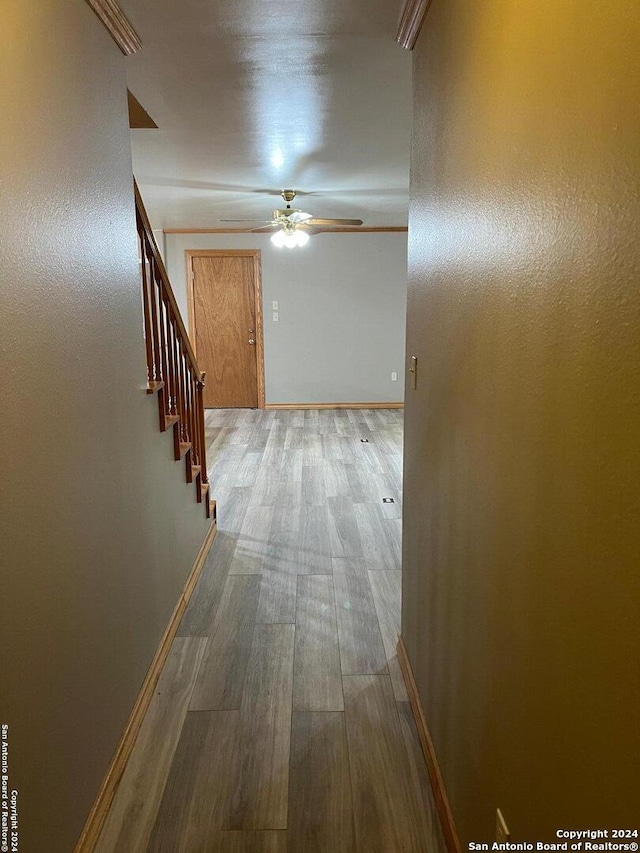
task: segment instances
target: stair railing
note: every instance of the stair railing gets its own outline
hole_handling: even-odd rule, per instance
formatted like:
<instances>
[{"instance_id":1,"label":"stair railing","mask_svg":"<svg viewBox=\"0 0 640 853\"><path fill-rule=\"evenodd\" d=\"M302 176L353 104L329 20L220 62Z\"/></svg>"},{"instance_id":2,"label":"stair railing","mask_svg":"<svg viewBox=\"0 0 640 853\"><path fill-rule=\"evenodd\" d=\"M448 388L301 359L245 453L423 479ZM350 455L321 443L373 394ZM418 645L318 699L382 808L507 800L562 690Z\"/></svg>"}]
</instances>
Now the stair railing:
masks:
<instances>
[{"instance_id":1,"label":"stair railing","mask_svg":"<svg viewBox=\"0 0 640 853\"><path fill-rule=\"evenodd\" d=\"M147 394L157 394L159 413L159 423L161 432L173 427L175 459L186 459L186 480L195 483L197 500L204 503L208 518L216 505L210 501L206 461L203 392L205 374L200 371L146 213L138 187L134 179L136 218L141 263L143 308L147 365Z\"/></svg>"}]
</instances>

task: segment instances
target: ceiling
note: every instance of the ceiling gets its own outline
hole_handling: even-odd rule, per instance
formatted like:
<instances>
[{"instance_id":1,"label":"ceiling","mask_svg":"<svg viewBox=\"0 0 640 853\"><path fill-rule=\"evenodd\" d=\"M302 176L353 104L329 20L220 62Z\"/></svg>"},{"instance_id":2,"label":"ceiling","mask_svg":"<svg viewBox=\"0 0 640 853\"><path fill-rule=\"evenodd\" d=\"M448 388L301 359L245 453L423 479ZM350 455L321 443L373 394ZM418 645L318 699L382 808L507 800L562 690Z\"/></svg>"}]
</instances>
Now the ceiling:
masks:
<instances>
[{"instance_id":1,"label":"ceiling","mask_svg":"<svg viewBox=\"0 0 640 853\"><path fill-rule=\"evenodd\" d=\"M220 219L252 217L270 219L272 209L283 205L277 193L292 186L301 194L294 205L321 217L362 218L365 226L401 226L407 223L411 103L411 55L394 42L403 0L180 0L119 0L144 45L141 51L127 59L127 85L159 128L131 131L134 170L154 228L223 228Z\"/></svg>"}]
</instances>

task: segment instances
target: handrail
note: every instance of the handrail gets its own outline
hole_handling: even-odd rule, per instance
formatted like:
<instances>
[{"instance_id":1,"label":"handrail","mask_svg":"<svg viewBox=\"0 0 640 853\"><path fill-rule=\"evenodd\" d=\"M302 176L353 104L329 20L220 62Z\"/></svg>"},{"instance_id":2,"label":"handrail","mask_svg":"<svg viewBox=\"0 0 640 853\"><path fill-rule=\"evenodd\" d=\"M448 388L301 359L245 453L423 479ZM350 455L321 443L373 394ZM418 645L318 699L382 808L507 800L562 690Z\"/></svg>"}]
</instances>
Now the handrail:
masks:
<instances>
[{"instance_id":1,"label":"handrail","mask_svg":"<svg viewBox=\"0 0 640 853\"><path fill-rule=\"evenodd\" d=\"M157 393L161 431L173 427L175 459L186 458L187 481L196 483L196 495L199 502L206 498L207 515L209 515L208 480L206 462L203 392L205 376L200 370L183 321L137 185L134 179L136 218L140 253L148 393Z\"/></svg>"},{"instance_id":2,"label":"handrail","mask_svg":"<svg viewBox=\"0 0 640 853\"><path fill-rule=\"evenodd\" d=\"M134 190L136 206L136 212L140 218L145 232L149 239L155 263L163 280L171 306L175 313L180 333L186 345L186 349L188 353L194 370L201 376L204 375L198 370L197 360L192 348L189 337L183 322L179 307L174 295L165 266L156 243L150 223L137 184L134 178Z\"/></svg>"}]
</instances>

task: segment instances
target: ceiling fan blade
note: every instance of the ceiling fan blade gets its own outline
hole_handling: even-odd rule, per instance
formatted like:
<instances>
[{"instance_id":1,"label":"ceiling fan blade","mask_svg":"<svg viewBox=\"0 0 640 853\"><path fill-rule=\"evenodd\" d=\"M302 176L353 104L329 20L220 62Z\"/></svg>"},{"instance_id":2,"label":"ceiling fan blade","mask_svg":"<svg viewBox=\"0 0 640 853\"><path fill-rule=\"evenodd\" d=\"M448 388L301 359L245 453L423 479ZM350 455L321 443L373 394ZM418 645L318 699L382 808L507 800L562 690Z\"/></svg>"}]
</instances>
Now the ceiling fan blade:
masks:
<instances>
[{"instance_id":1,"label":"ceiling fan blade","mask_svg":"<svg viewBox=\"0 0 640 853\"><path fill-rule=\"evenodd\" d=\"M267 224L272 222L272 220L254 219L221 219L217 221L224 222L256 222L263 223Z\"/></svg>"},{"instance_id":2,"label":"ceiling fan blade","mask_svg":"<svg viewBox=\"0 0 640 853\"><path fill-rule=\"evenodd\" d=\"M322 219L314 217L308 220L307 219L308 224L316 226L361 226L364 222L359 219Z\"/></svg>"},{"instance_id":3,"label":"ceiling fan blade","mask_svg":"<svg viewBox=\"0 0 640 853\"><path fill-rule=\"evenodd\" d=\"M257 228L249 229L247 233L265 233L270 232L276 230L278 226L274 225L268 225Z\"/></svg>"},{"instance_id":4,"label":"ceiling fan blade","mask_svg":"<svg viewBox=\"0 0 640 853\"><path fill-rule=\"evenodd\" d=\"M312 215L302 211L295 211L287 217L289 221L297 223L302 223L313 218Z\"/></svg>"}]
</instances>

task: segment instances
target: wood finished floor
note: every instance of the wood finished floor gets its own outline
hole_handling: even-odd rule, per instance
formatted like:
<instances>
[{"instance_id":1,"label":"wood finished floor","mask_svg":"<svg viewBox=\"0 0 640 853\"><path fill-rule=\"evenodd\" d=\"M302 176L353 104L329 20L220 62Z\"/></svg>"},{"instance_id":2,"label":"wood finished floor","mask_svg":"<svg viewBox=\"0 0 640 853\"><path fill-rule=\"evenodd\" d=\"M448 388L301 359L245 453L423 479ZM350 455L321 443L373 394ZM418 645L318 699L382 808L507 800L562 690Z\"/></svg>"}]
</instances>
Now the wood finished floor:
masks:
<instances>
[{"instance_id":1,"label":"wood finished floor","mask_svg":"<svg viewBox=\"0 0 640 853\"><path fill-rule=\"evenodd\" d=\"M218 533L178 633L97 847L98 853L414 853L442 853L445 849L430 792L427 774L395 652L400 615L402 412L397 410L347 410L291 411L211 410L205 415L212 493L218 502Z\"/></svg>"}]
</instances>

